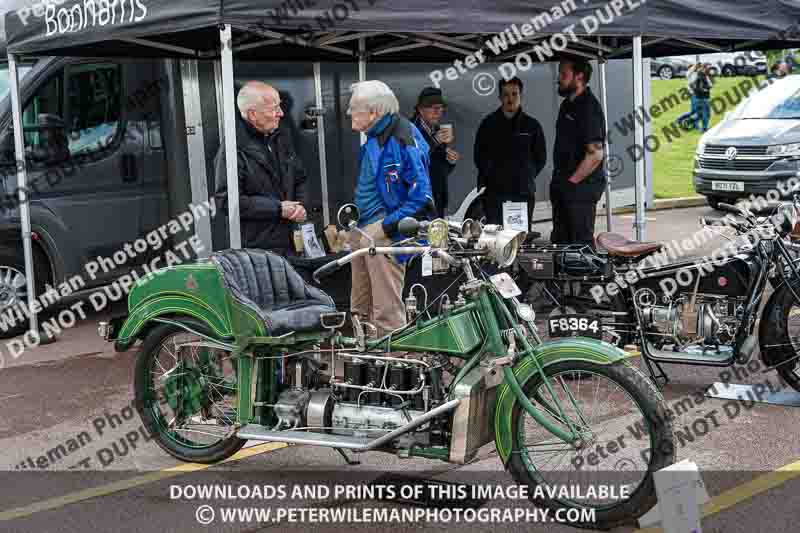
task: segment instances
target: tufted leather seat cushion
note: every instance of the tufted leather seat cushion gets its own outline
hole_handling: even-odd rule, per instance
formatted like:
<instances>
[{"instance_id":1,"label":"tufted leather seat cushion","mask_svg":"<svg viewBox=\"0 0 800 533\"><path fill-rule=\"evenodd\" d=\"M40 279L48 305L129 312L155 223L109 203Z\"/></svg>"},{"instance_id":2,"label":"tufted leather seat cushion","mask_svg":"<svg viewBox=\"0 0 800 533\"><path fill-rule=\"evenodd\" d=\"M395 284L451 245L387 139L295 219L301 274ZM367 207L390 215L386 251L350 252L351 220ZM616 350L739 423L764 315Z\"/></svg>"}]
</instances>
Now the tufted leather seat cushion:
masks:
<instances>
[{"instance_id":1,"label":"tufted leather seat cushion","mask_svg":"<svg viewBox=\"0 0 800 533\"><path fill-rule=\"evenodd\" d=\"M285 258L267 251L258 249L231 249L212 254L211 259L222 274L226 288L231 292L234 298L253 309L264 322L269 336L278 336L291 332L306 332L322 330L319 314L337 311L332 298L321 290L306 283Z\"/></svg>"}]
</instances>

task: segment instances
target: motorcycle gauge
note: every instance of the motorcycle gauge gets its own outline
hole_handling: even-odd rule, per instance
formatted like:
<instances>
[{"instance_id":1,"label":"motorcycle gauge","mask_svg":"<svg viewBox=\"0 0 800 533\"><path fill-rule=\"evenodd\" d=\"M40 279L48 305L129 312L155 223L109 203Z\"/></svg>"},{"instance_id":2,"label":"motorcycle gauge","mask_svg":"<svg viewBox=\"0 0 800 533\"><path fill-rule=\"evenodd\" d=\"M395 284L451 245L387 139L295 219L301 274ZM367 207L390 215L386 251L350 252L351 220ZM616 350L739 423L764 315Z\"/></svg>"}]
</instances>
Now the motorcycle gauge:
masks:
<instances>
[{"instance_id":1,"label":"motorcycle gauge","mask_svg":"<svg viewBox=\"0 0 800 533\"><path fill-rule=\"evenodd\" d=\"M436 248L443 249L447 247L449 226L446 220L442 219L436 219L431 222L428 228L428 241L431 247Z\"/></svg>"}]
</instances>

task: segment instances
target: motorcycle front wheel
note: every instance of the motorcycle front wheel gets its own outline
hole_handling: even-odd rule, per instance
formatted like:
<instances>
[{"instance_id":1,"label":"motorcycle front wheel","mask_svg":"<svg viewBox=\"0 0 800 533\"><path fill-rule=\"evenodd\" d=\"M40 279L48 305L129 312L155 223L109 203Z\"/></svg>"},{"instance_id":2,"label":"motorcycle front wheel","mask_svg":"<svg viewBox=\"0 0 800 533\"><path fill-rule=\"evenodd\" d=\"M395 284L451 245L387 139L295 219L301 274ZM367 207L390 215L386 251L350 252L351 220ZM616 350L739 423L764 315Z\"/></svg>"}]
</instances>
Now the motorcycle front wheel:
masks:
<instances>
[{"instance_id":1,"label":"motorcycle front wheel","mask_svg":"<svg viewBox=\"0 0 800 533\"><path fill-rule=\"evenodd\" d=\"M236 437L236 412L238 383L235 363L228 350L214 345L198 335L190 333L178 326L165 324L155 327L145 339L137 360L135 375L135 404L146 429L157 444L169 454L183 461L205 463L216 463L234 455L247 441ZM192 322L189 327L204 334L210 333L200 323Z\"/></svg>"},{"instance_id":2,"label":"motorcycle front wheel","mask_svg":"<svg viewBox=\"0 0 800 533\"><path fill-rule=\"evenodd\" d=\"M554 401L541 375L535 374L522 388L533 404L544 411L552 423L568 430L568 420L582 435L581 443L570 445L556 437L532 418L517 401L512 414L513 446L508 467L514 479L522 485L528 485L530 498L534 504L554 510L554 516L576 526L606 529L630 523L648 511L656 502L653 472L672 464L676 458L671 424L666 414L666 405L662 395L640 371L626 363L601 365L580 361L565 361L546 367L545 373L558 402Z\"/></svg>"}]
</instances>

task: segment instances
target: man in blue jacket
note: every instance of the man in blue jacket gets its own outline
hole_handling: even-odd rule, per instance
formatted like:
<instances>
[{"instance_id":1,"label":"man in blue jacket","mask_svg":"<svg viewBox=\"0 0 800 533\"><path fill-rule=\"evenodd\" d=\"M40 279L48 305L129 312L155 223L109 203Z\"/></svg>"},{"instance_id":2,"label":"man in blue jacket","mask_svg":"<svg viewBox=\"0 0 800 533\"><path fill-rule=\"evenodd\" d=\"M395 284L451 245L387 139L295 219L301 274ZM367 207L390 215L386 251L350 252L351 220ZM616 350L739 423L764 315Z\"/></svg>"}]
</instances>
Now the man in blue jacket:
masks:
<instances>
[{"instance_id":1,"label":"man in blue jacket","mask_svg":"<svg viewBox=\"0 0 800 533\"><path fill-rule=\"evenodd\" d=\"M355 194L355 202L360 212L359 228L373 239L375 246L389 246L403 238L397 231L398 222L405 217L426 218L433 208L433 202L429 173L429 147L417 127L399 114L399 102L386 83L378 81L365 81L353 85L349 109L353 131L366 134L367 142L361 147L359 174ZM352 277L351 312L375 326L381 336L405 325L405 313L402 297L407 257L377 255L358 258L351 263ZM369 240L355 230L351 235L351 246L354 251L371 245Z\"/></svg>"}]
</instances>

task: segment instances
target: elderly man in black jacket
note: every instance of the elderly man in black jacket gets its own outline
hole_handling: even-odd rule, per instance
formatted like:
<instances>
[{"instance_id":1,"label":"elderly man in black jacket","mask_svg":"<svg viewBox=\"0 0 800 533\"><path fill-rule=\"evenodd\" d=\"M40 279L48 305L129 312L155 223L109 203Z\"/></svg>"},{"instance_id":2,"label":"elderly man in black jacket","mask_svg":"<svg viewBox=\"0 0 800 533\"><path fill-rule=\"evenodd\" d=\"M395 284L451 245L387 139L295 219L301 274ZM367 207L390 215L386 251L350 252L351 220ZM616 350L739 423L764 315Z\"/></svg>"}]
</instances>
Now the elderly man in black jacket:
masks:
<instances>
[{"instance_id":1,"label":"elderly man in black jacket","mask_svg":"<svg viewBox=\"0 0 800 533\"><path fill-rule=\"evenodd\" d=\"M292 224L306 219L306 212L304 207L306 174L300 161L293 149L289 136L277 127L283 115L279 93L270 85L256 81L248 81L237 95L237 106L240 114L237 118L237 146L240 222L243 247L267 249L282 255L295 255L292 243ZM216 205L227 213L228 204L225 153L222 145L215 158L216 178Z\"/></svg>"},{"instance_id":2,"label":"elderly man in black jacket","mask_svg":"<svg viewBox=\"0 0 800 533\"><path fill-rule=\"evenodd\" d=\"M502 203L507 202L527 202L529 228L532 221L535 201L536 178L546 164L546 142L541 125L537 120L522 111L521 98L523 82L517 77L508 80L502 79L499 83L500 108L484 118L479 127L476 137L474 151L474 160L478 170L478 188L487 187L482 200L488 224L502 224Z\"/></svg>"}]
</instances>

